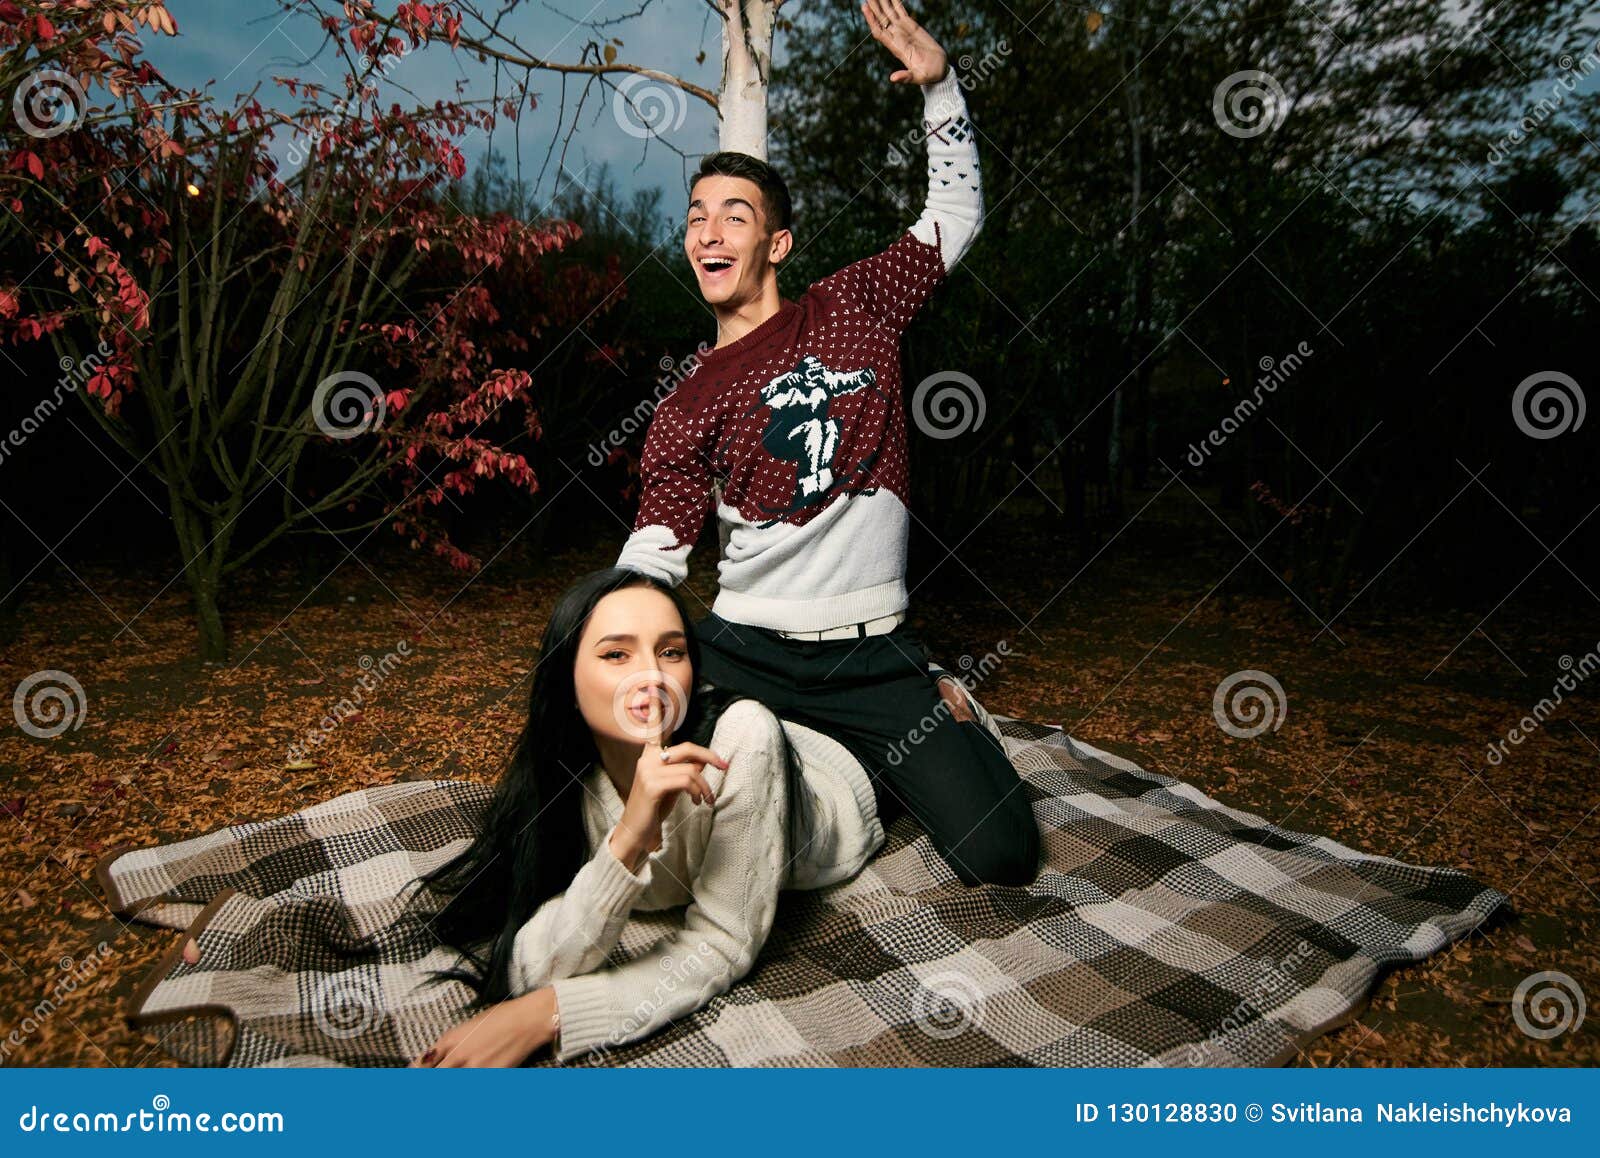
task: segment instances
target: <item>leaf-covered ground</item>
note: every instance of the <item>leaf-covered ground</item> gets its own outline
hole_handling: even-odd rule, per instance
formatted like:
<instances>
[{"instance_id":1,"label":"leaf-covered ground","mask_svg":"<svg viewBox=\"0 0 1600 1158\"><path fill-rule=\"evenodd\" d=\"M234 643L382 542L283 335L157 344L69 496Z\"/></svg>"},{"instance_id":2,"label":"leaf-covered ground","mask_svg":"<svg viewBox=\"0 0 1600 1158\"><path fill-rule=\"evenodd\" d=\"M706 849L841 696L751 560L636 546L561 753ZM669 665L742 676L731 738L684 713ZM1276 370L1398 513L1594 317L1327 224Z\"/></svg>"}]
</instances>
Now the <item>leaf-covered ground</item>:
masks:
<instances>
[{"instance_id":1,"label":"leaf-covered ground","mask_svg":"<svg viewBox=\"0 0 1600 1158\"><path fill-rule=\"evenodd\" d=\"M914 567L913 624L945 665L987 673L976 693L995 712L1064 725L1070 733L1287 826L1409 861L1458 867L1512 895L1515 911L1426 963L1388 973L1361 1019L1311 1045L1299 1065L1568 1065L1600 1062L1593 1020L1543 1041L1521 1032L1513 1016L1512 993L1526 976L1554 969L1599 992L1596 743L1600 711L1586 682L1497 767L1485 761L1486 748L1552 692L1561 661L1597 647L1590 593L1551 567L1501 605L1411 616L1367 594L1323 632L1323 624L1255 560L1178 498L1153 504L1100 554L1076 559L1035 522L998 514L942 562L940 549ZM91 567L33 582L19 635L0 649L5 693L42 668L69 672L85 689L83 724L54 739L33 739L6 719L0 749L6 836L0 855L0 1043L7 1064L171 1065L154 1034L131 1031L122 1019L127 996L180 934L117 922L101 903L90 870L110 845L186 837L235 821L275 816L346 790L402 778L493 777L519 728L537 643L551 599L573 576L614 559L615 534L593 551L550 558L533 578L497 563L470 583L415 556L362 548L309 593L289 573L252 575L228 600L235 655L225 666L198 664L181 581ZM1285 688L1287 707L1278 729L1244 740L1219 728L1211 703L1220 681L1246 668L1270 672ZM411 652L297 770L285 758L368 670L403 639ZM715 589L714 549L701 548L689 584L691 605L709 604Z\"/></svg>"}]
</instances>

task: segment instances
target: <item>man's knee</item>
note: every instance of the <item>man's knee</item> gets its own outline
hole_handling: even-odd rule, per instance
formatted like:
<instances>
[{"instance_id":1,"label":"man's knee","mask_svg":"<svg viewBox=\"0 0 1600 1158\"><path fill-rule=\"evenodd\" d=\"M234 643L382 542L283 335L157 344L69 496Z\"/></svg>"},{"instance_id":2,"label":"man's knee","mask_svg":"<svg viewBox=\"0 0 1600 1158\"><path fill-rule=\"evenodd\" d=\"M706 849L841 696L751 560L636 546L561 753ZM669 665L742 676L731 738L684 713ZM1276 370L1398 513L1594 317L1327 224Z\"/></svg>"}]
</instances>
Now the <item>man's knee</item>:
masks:
<instances>
[{"instance_id":1,"label":"man's knee","mask_svg":"<svg viewBox=\"0 0 1600 1158\"><path fill-rule=\"evenodd\" d=\"M1023 886L1033 882L1037 874L1040 845L1037 825L1032 818L1031 809L1024 800L1020 815L1014 807L997 809L988 822L957 844L946 857L963 883L972 886L986 884L1009 886Z\"/></svg>"}]
</instances>

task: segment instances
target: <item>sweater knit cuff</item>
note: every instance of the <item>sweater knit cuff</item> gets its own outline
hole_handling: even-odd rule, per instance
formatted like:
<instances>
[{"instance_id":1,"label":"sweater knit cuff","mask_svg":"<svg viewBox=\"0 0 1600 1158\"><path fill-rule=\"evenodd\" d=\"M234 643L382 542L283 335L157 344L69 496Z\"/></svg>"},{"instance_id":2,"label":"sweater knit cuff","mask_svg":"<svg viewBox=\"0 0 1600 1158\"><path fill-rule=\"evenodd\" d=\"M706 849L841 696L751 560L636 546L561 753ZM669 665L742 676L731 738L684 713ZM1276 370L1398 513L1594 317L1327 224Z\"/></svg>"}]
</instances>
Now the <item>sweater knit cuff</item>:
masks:
<instances>
[{"instance_id":1,"label":"sweater knit cuff","mask_svg":"<svg viewBox=\"0 0 1600 1158\"><path fill-rule=\"evenodd\" d=\"M619 1044L616 1031L619 1020L611 1008L609 999L615 988L613 980L602 973L594 972L555 980L550 984L555 994L560 1025L556 1058L565 1063L595 1048L609 1044Z\"/></svg>"},{"instance_id":2,"label":"sweater knit cuff","mask_svg":"<svg viewBox=\"0 0 1600 1158\"><path fill-rule=\"evenodd\" d=\"M641 864L637 873L631 872L616 856L610 846L611 838L618 826L614 824L602 839L600 854L594 859L603 867L596 877L594 895L596 906L600 911L609 914L628 912L641 893L649 886L652 878L651 859L647 857Z\"/></svg>"},{"instance_id":3,"label":"sweater knit cuff","mask_svg":"<svg viewBox=\"0 0 1600 1158\"><path fill-rule=\"evenodd\" d=\"M950 64L943 78L938 81L920 86L924 96L925 117L935 125L965 108L964 94L954 66Z\"/></svg>"}]
</instances>

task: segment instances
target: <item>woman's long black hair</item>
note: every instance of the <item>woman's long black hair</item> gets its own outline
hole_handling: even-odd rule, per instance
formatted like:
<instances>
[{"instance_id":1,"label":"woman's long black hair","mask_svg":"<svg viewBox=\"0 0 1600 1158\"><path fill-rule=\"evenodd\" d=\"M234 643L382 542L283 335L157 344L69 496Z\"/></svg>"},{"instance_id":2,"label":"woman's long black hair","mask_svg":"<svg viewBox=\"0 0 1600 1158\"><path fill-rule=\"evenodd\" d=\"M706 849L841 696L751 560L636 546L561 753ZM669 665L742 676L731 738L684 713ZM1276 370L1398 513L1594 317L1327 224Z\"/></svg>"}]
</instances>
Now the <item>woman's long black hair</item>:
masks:
<instances>
[{"instance_id":1,"label":"woman's long black hair","mask_svg":"<svg viewBox=\"0 0 1600 1158\"><path fill-rule=\"evenodd\" d=\"M565 890L590 855L582 819L583 777L601 756L576 701L574 666L585 625L599 601L614 590L647 585L670 597L682 619L695 682L684 719L669 740L709 745L717 721L728 705L745 696L701 681L699 643L684 604L672 587L639 572L613 566L584 575L559 597L547 622L529 696L527 722L487 807L478 834L466 851L422 877L412 902L431 896L432 904L446 903L430 920L433 935L460 953L456 968L436 973L433 980L462 980L475 990L474 1008L509 998L509 969L515 935L547 899ZM809 843L799 760L785 737L784 765L790 822L786 863Z\"/></svg>"}]
</instances>

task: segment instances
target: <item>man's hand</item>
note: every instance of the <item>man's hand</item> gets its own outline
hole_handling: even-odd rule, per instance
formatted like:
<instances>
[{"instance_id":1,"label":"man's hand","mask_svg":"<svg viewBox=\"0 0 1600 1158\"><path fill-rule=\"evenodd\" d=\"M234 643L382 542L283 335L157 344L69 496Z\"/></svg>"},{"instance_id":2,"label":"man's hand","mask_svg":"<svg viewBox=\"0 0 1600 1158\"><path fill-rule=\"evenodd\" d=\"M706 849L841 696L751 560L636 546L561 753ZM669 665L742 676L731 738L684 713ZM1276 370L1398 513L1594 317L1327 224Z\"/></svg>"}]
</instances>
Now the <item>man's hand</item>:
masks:
<instances>
[{"instance_id":1,"label":"man's hand","mask_svg":"<svg viewBox=\"0 0 1600 1158\"><path fill-rule=\"evenodd\" d=\"M865 0L861 7L873 37L891 51L905 67L892 73L889 78L891 82L922 85L935 83L943 78L947 70L947 55L934 38L910 17L900 0Z\"/></svg>"},{"instance_id":2,"label":"man's hand","mask_svg":"<svg viewBox=\"0 0 1600 1158\"><path fill-rule=\"evenodd\" d=\"M957 721L977 721L973 712L964 688L952 675L941 675L938 680L938 689L943 701L950 710Z\"/></svg>"}]
</instances>

